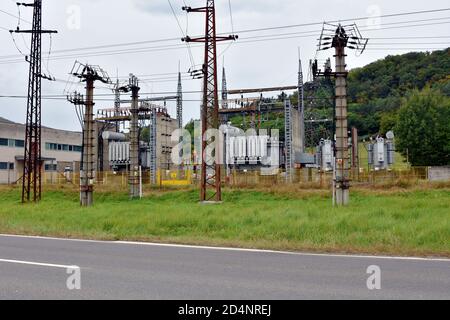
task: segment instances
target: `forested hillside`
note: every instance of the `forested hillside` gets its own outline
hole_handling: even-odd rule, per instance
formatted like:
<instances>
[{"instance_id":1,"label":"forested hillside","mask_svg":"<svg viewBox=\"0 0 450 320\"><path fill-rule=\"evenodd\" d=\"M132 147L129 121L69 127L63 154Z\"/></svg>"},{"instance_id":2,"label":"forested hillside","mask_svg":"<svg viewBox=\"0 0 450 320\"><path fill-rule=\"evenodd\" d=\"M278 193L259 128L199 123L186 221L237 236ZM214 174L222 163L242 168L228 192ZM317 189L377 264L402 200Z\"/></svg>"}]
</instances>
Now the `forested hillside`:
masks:
<instances>
[{"instance_id":1,"label":"forested hillside","mask_svg":"<svg viewBox=\"0 0 450 320\"><path fill-rule=\"evenodd\" d=\"M396 56L390 56L361 68L350 70L348 87L349 97L349 115L350 125L357 127L362 135L381 133L391 129L393 118L402 104L402 99L406 97L415 89L421 90L429 85L440 90L443 95L450 96L450 48L442 51L436 51L432 53L412 53Z\"/></svg>"}]
</instances>

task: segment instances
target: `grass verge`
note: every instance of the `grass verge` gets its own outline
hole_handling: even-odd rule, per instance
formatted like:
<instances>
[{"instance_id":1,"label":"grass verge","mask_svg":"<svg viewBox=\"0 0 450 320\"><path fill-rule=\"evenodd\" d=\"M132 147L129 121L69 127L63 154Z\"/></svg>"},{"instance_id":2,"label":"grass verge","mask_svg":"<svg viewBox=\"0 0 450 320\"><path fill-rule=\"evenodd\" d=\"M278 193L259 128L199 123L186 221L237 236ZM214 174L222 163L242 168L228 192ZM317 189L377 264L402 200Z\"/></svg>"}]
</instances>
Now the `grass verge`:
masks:
<instances>
[{"instance_id":1,"label":"grass verge","mask_svg":"<svg viewBox=\"0 0 450 320\"><path fill-rule=\"evenodd\" d=\"M19 189L0 189L0 233L108 240L122 240L145 241L297 251L377 254L450 257L450 189L400 190L388 192L372 192L368 190L353 191L351 206L344 208L332 208L328 191L300 191L296 193L280 193L275 191L229 190L225 192L223 205L204 205L197 203L198 195L196 190L154 193L139 201L129 201L126 194L111 192L97 193L94 207L85 209L79 207L77 193L68 189L46 191L43 201L37 205L22 205L19 201Z\"/></svg>"}]
</instances>

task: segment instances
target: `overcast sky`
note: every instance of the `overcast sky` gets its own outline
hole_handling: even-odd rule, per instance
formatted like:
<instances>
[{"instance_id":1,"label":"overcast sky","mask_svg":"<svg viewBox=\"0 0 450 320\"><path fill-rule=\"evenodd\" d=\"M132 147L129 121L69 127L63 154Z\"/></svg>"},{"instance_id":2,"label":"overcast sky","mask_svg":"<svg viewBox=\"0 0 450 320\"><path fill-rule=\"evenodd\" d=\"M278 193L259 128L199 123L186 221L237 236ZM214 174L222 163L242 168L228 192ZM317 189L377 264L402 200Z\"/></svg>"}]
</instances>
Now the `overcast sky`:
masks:
<instances>
[{"instance_id":1,"label":"overcast sky","mask_svg":"<svg viewBox=\"0 0 450 320\"><path fill-rule=\"evenodd\" d=\"M117 72L123 80L130 73L143 76L147 81L141 83L142 93L176 92L175 74L180 63L182 72L186 72L192 65L186 47L172 50L148 51L148 47L176 45L182 41L145 43L132 46L110 47L96 51L108 51L109 55L85 57L86 51L56 52L60 50L163 39L179 38L183 36L167 0L43 0L43 28L56 29L59 33L52 37L52 58L71 53L72 57L46 61L50 45L49 36L43 35L43 72L65 81L75 60L100 65L115 79ZM217 0L218 33L236 31L371 16L375 18L356 21L363 35L371 39L367 50L361 57L349 52L348 63L349 69L362 66L391 54L419 51L448 47L450 40L450 11L377 19L376 16L449 7L446 0L411 1L320 0L310 1L288 0L231 0L233 20L230 16L228 0ZM229 89L293 85L297 83L298 51L300 46L305 74L308 70L308 61L315 56L320 26L303 26L294 28L238 34L240 39L230 46L224 44L217 48L221 54L219 68L224 57ZM28 66L15 47L10 35L5 29L15 29L19 20L0 11L0 95L14 95L23 96L27 94ZM43 125L72 130L80 130L73 107L68 102L43 99ZM180 9L184 2L193 7L205 5L205 0L171 0L182 29L193 36L203 33L204 15L199 13L192 13L188 16ZM19 122L25 122L26 100L0 98L0 116ZM83 86L75 85L67 86L63 81L53 82L43 81L42 95L62 95L65 89L83 90ZM296 33L297 38L272 41L247 42L249 37ZM199 117L199 102L185 101L184 121ZM17 7L14 0L1 0L0 9L13 15L18 16ZM29 51L29 36L15 35L17 46L25 53ZM184 80L183 85L185 91L198 91L201 87L200 80ZM192 48L192 54L195 64L202 64L203 54L202 48ZM32 8L21 8L21 16L24 20L32 21ZM113 102L97 101L96 108L112 108ZM112 93L103 84L99 84L96 93L102 94ZM184 94L185 100L200 100L201 94ZM117 54L117 50L137 49L145 52ZM448 38L424 39L405 39L409 36L419 37L444 36ZM168 106L171 115L175 118L175 104L169 101ZM319 59L330 57L334 54L330 51L320 53ZM22 61L2 63L10 55ZM26 29L31 26L22 20L21 28ZM410 22L408 27L403 24L393 24L404 21ZM403 39L378 39L384 37L398 37ZM149 82L152 77L156 82Z\"/></svg>"}]
</instances>

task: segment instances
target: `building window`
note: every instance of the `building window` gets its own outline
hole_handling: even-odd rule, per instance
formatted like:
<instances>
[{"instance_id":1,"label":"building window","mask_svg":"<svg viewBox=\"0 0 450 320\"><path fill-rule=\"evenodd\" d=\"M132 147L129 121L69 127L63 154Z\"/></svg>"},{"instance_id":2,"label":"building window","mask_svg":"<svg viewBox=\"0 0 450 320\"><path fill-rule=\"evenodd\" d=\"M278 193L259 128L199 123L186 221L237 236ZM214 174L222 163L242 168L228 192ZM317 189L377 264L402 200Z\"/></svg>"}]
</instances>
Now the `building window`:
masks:
<instances>
[{"instance_id":1,"label":"building window","mask_svg":"<svg viewBox=\"0 0 450 320\"><path fill-rule=\"evenodd\" d=\"M24 146L24 140L15 140L15 147L18 148L24 148L25 144Z\"/></svg>"},{"instance_id":2,"label":"building window","mask_svg":"<svg viewBox=\"0 0 450 320\"><path fill-rule=\"evenodd\" d=\"M80 146L64 144L65 145L60 144L50 143L45 143L45 146L46 150L56 151L75 152L82 152L82 147Z\"/></svg>"},{"instance_id":3,"label":"building window","mask_svg":"<svg viewBox=\"0 0 450 320\"><path fill-rule=\"evenodd\" d=\"M45 164L45 171L51 172L53 171L57 171L57 165L55 164Z\"/></svg>"},{"instance_id":4,"label":"building window","mask_svg":"<svg viewBox=\"0 0 450 320\"><path fill-rule=\"evenodd\" d=\"M14 163L2 162L0 162L0 170L14 170Z\"/></svg>"},{"instance_id":5,"label":"building window","mask_svg":"<svg viewBox=\"0 0 450 320\"><path fill-rule=\"evenodd\" d=\"M5 138L0 138L0 146L5 146L13 148L23 148L24 146L24 140L9 139Z\"/></svg>"}]
</instances>

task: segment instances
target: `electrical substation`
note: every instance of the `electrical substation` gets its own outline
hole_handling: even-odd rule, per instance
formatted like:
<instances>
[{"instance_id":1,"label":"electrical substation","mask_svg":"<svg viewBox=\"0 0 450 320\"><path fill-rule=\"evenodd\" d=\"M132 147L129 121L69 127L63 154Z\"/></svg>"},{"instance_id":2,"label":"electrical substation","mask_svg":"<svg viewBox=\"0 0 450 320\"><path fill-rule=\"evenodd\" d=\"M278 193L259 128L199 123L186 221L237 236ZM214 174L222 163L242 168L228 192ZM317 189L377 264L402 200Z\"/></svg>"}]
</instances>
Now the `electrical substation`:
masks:
<instances>
[{"instance_id":1,"label":"electrical substation","mask_svg":"<svg viewBox=\"0 0 450 320\"><path fill-rule=\"evenodd\" d=\"M126 175L130 199L143 197L143 186L185 185L198 184L201 202L218 203L222 201L222 188L231 183L240 175L251 173L261 177L280 177L286 184L294 183L305 177L310 182L316 175L333 189L333 204L340 206L348 205L350 198L351 181L360 174L362 164L360 160L361 151L357 128L348 128L347 85L348 67L346 61L346 50L352 50L362 55L369 40L362 36L356 24L324 24L318 41L317 52L333 49L335 64L333 68L331 57L321 62L315 57L309 60L308 76L304 75L304 64L300 58L293 68L298 69L298 83L289 86L231 89L225 66L219 76L217 42L240 41L237 35L224 35L216 30L216 14L214 0L206 0L206 6L198 8L182 7L187 14L198 13L206 18L204 35L196 38L185 35L182 41L188 45L194 43L205 45L204 62L200 68L188 70L192 78L202 81L202 100L198 108L202 117L196 131L203 139L197 137L194 144L198 147L182 164L174 164L172 154L179 144L192 144L182 139L175 139L173 135L177 129L183 129L183 72L177 74L176 94L157 97L142 97L139 78L131 73L127 82L111 78L102 67L76 61L70 72L74 79L85 85L85 93L76 91L67 95L67 100L74 105L82 130L82 142L79 166L72 166L65 175L79 180L81 206L91 206L94 201L95 185L112 176ZM40 73L41 34L56 32L41 30L42 0L37 0L29 6L34 8L28 103L23 173L23 201L39 201L41 190L41 169L45 163L40 151L41 112L40 107L40 82L42 78L53 80ZM368 165L374 171L387 170L394 162L395 147L392 133L385 139L380 136L367 145ZM114 95L114 104L96 106L96 82L107 85ZM171 116L167 107L168 102L176 104L176 114ZM219 136L207 136L208 129L218 129ZM215 147L212 155L208 151L211 145ZM27 32L22 29L11 32Z\"/></svg>"},{"instance_id":2,"label":"electrical substation","mask_svg":"<svg viewBox=\"0 0 450 320\"><path fill-rule=\"evenodd\" d=\"M155 307L148 310L151 318L214 319L289 318L300 311L296 300L377 299L449 299L450 291L450 36L443 25L450 23L450 9L412 0L406 9L398 2L301 1L195 0L87 1L7 0L0 5L2 48L0 82L0 233L0 300L134 300L155 301Z\"/></svg>"}]
</instances>

